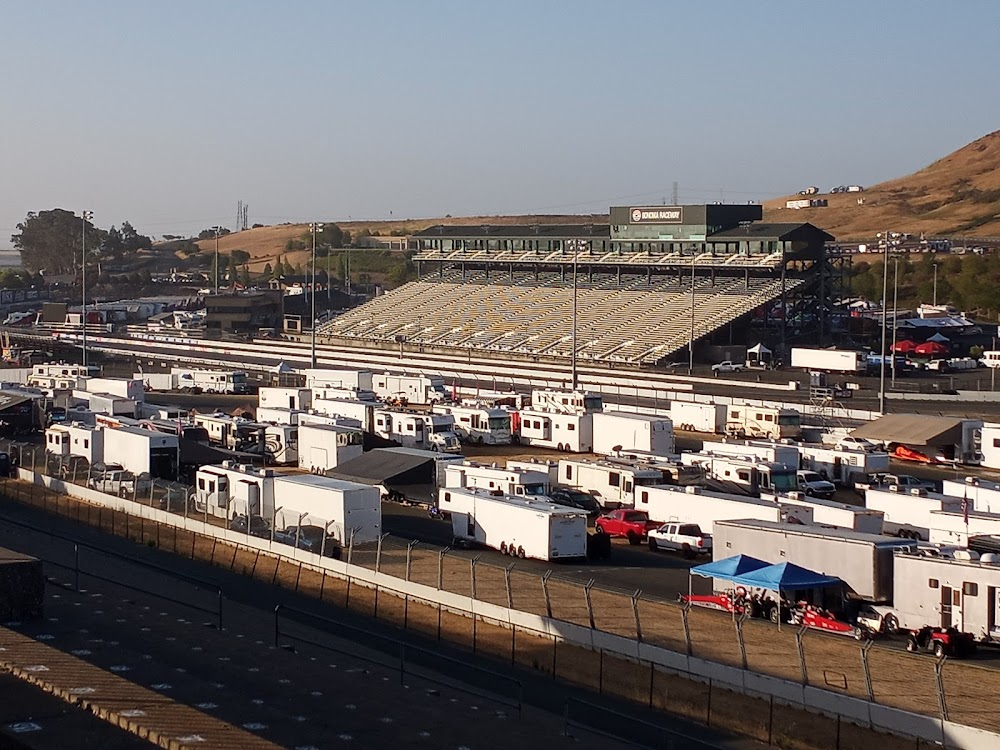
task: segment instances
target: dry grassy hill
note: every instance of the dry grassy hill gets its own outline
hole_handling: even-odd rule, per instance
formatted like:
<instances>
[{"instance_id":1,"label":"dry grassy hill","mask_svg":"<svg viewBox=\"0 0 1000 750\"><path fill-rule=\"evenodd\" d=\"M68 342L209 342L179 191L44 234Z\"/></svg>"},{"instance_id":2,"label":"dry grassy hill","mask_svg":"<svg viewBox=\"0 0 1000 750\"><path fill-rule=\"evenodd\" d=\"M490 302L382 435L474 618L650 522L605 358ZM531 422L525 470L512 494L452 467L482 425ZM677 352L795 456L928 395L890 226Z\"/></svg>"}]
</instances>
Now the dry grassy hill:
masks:
<instances>
[{"instance_id":1,"label":"dry grassy hill","mask_svg":"<svg viewBox=\"0 0 1000 750\"><path fill-rule=\"evenodd\" d=\"M790 196L765 203L765 218L769 221L787 222L806 221L824 229L841 240L870 240L875 233L886 229L916 234L922 232L929 236L1000 237L1000 130L975 141L913 174L868 187L863 193L819 195L829 201L829 207L796 210L783 207Z\"/></svg>"}]
</instances>

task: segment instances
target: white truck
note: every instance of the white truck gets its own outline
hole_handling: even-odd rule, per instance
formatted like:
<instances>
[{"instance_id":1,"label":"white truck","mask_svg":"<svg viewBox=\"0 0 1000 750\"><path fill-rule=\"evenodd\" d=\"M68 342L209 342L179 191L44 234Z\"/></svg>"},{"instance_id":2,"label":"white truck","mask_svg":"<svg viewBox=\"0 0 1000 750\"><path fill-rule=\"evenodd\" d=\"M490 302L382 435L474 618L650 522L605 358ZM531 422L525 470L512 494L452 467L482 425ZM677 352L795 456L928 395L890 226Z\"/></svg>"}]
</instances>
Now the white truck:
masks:
<instances>
[{"instance_id":1,"label":"white truck","mask_svg":"<svg viewBox=\"0 0 1000 750\"><path fill-rule=\"evenodd\" d=\"M791 352L791 366L816 371L851 373L863 372L867 366L865 353L856 351L846 350L792 347Z\"/></svg>"},{"instance_id":2,"label":"white truck","mask_svg":"<svg viewBox=\"0 0 1000 750\"><path fill-rule=\"evenodd\" d=\"M411 404L433 404L445 402L449 398L443 378L439 376L415 375L397 375L384 373L373 375L371 388L380 400L393 402L400 405Z\"/></svg>"},{"instance_id":3,"label":"white truck","mask_svg":"<svg viewBox=\"0 0 1000 750\"><path fill-rule=\"evenodd\" d=\"M455 418L451 415L424 413L422 417L425 425L424 436L430 450L456 454L460 454L462 450L461 445L455 426Z\"/></svg>"},{"instance_id":4,"label":"white truck","mask_svg":"<svg viewBox=\"0 0 1000 750\"><path fill-rule=\"evenodd\" d=\"M539 499L491 494L487 491L476 489L442 488L439 492L439 509L450 517L455 545L482 545L519 558L532 558L548 561L585 558L587 553L587 513Z\"/></svg>"},{"instance_id":5,"label":"white truck","mask_svg":"<svg viewBox=\"0 0 1000 750\"><path fill-rule=\"evenodd\" d=\"M798 411L786 408L732 404L727 407L726 426L726 434L741 438L796 439L801 436L801 416Z\"/></svg>"},{"instance_id":6,"label":"white truck","mask_svg":"<svg viewBox=\"0 0 1000 750\"><path fill-rule=\"evenodd\" d=\"M450 463L445 469L445 486L449 488L478 488L494 493L515 496L545 498L549 487L548 474L540 471L501 468L495 465L489 466L471 461Z\"/></svg>"},{"instance_id":7,"label":"white truck","mask_svg":"<svg viewBox=\"0 0 1000 750\"><path fill-rule=\"evenodd\" d=\"M934 525L932 511L948 511L961 514L963 499L950 497L920 489L906 491L896 485L891 485L885 488L875 488L867 490L865 494L865 506L870 509L882 511L884 515L883 529L884 533L917 540L929 541L930 530Z\"/></svg>"},{"instance_id":8,"label":"white truck","mask_svg":"<svg viewBox=\"0 0 1000 750\"><path fill-rule=\"evenodd\" d=\"M661 483L663 479L662 473L658 470L629 462L609 459L598 460L576 459L560 459L558 469L558 484L579 489L594 495L601 507L607 509L634 506L636 488L653 486Z\"/></svg>"},{"instance_id":9,"label":"white truck","mask_svg":"<svg viewBox=\"0 0 1000 750\"><path fill-rule=\"evenodd\" d=\"M718 491L757 496L764 492L785 493L798 490L798 481L795 467L746 457L723 456L704 452L681 453L681 462L685 465L697 468L704 472L704 483L711 489Z\"/></svg>"},{"instance_id":10,"label":"white truck","mask_svg":"<svg viewBox=\"0 0 1000 750\"><path fill-rule=\"evenodd\" d=\"M462 441L472 443L496 445L510 444L512 440L512 414L516 414L501 408L480 406L448 405L439 404L432 407L432 414L449 415L453 417L455 432Z\"/></svg>"},{"instance_id":11,"label":"white truck","mask_svg":"<svg viewBox=\"0 0 1000 750\"><path fill-rule=\"evenodd\" d=\"M722 434L726 432L727 408L726 404L707 404L683 401L671 401L670 406L670 416L675 429L690 432L697 432L713 434Z\"/></svg>"},{"instance_id":12,"label":"white truck","mask_svg":"<svg viewBox=\"0 0 1000 750\"><path fill-rule=\"evenodd\" d=\"M857 482L862 481L867 475L889 471L889 455L884 452L869 452L811 444L800 444L798 448L800 455L800 465L802 469L814 471L840 487L853 488Z\"/></svg>"},{"instance_id":13,"label":"white truck","mask_svg":"<svg viewBox=\"0 0 1000 750\"><path fill-rule=\"evenodd\" d=\"M261 387L258 392L258 405L265 408L274 407L295 410L309 410L312 405L313 391L309 388L267 387Z\"/></svg>"},{"instance_id":14,"label":"white truck","mask_svg":"<svg viewBox=\"0 0 1000 750\"><path fill-rule=\"evenodd\" d=\"M716 522L713 528L714 557L718 559L744 554L769 562L788 562L826 575L841 578L856 598L871 602L888 602L893 597L893 558L899 549L916 550L917 542L861 533L844 529L761 521L729 520Z\"/></svg>"},{"instance_id":15,"label":"white truck","mask_svg":"<svg viewBox=\"0 0 1000 750\"><path fill-rule=\"evenodd\" d=\"M555 449L568 452L587 453L593 451L593 412L580 412L568 413L527 410L512 413L515 438L521 444Z\"/></svg>"},{"instance_id":16,"label":"white truck","mask_svg":"<svg viewBox=\"0 0 1000 750\"><path fill-rule=\"evenodd\" d=\"M675 522L664 524L647 532L647 542L651 551L670 550L682 552L686 558L692 559L700 555L711 555L713 546L711 533L704 532L698 524Z\"/></svg>"},{"instance_id":17,"label":"white truck","mask_svg":"<svg viewBox=\"0 0 1000 750\"><path fill-rule=\"evenodd\" d=\"M183 390L190 391L199 390L209 393L249 394L250 389L246 373L241 371L205 370L173 367L170 372L171 378L169 390ZM154 385L151 374L145 376L153 389L161 389Z\"/></svg>"},{"instance_id":18,"label":"white truck","mask_svg":"<svg viewBox=\"0 0 1000 750\"><path fill-rule=\"evenodd\" d=\"M621 451L637 450L659 455L672 455L675 451L673 424L671 418L625 412L602 411L593 414L593 452L610 456Z\"/></svg>"},{"instance_id":19,"label":"white truck","mask_svg":"<svg viewBox=\"0 0 1000 750\"><path fill-rule=\"evenodd\" d=\"M720 520L747 519L774 521L786 520L795 523L813 523L813 512L808 507L796 506L768 500L726 493L714 492L698 487L649 486L637 488L635 492L635 509L646 511L651 520L661 523L676 521L697 524L708 533L712 532L714 523Z\"/></svg>"},{"instance_id":20,"label":"white truck","mask_svg":"<svg viewBox=\"0 0 1000 750\"><path fill-rule=\"evenodd\" d=\"M363 450L363 432L358 428L326 424L307 423L298 426L298 464L300 468L308 470L312 473L322 473L362 454Z\"/></svg>"},{"instance_id":21,"label":"white truck","mask_svg":"<svg viewBox=\"0 0 1000 750\"><path fill-rule=\"evenodd\" d=\"M104 461L117 463L135 474L147 473L155 478L173 480L177 479L180 457L178 436L132 426L123 426L115 428L105 428L103 432L104 454Z\"/></svg>"}]
</instances>

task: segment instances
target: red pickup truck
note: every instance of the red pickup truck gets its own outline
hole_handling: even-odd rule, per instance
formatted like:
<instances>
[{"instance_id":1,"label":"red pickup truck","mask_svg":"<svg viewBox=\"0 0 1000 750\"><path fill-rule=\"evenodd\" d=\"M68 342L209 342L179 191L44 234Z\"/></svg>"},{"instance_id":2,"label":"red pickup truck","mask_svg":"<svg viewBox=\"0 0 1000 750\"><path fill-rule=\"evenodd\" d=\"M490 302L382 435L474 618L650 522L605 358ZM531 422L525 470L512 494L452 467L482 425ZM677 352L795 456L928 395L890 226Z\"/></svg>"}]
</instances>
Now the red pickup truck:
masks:
<instances>
[{"instance_id":1,"label":"red pickup truck","mask_svg":"<svg viewBox=\"0 0 1000 750\"><path fill-rule=\"evenodd\" d=\"M626 537L631 545L639 545L650 530L658 528L659 524L651 520L646 512L629 509L618 509L602 516L596 520L595 525L598 532L607 534L613 537Z\"/></svg>"}]
</instances>

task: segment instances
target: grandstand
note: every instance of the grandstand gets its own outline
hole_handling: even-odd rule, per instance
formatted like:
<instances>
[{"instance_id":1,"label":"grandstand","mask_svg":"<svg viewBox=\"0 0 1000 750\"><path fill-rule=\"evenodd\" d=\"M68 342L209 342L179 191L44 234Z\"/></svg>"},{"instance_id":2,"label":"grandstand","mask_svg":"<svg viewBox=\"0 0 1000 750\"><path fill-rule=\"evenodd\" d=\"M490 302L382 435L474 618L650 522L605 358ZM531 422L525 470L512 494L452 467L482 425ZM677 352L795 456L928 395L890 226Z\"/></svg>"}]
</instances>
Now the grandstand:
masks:
<instances>
[{"instance_id":1,"label":"grandstand","mask_svg":"<svg viewBox=\"0 0 1000 750\"><path fill-rule=\"evenodd\" d=\"M711 206L612 208L610 226L566 225L483 227L433 227L416 235L419 280L405 285L325 323L316 333L338 340L382 342L390 345L450 348L564 360L572 357L574 306L578 360L654 365L668 360L692 342L706 341L728 326L746 324L758 310L771 346L784 345L791 310L813 309L821 341L824 321L822 298L831 281L826 277L824 243L834 238L809 224L767 224L751 221L760 217L760 206ZM631 217L668 215L669 209L684 214L687 225L652 226Z\"/></svg>"}]
</instances>

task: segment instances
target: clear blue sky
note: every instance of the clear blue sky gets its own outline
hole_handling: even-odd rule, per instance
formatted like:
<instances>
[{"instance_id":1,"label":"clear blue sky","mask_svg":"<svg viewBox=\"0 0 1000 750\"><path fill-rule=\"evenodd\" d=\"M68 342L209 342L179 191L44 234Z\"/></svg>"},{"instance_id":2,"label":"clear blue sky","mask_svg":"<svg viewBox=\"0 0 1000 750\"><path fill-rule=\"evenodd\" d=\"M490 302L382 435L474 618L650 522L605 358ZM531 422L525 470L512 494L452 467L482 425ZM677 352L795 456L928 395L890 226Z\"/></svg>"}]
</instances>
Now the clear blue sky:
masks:
<instances>
[{"instance_id":1,"label":"clear blue sky","mask_svg":"<svg viewBox=\"0 0 1000 750\"><path fill-rule=\"evenodd\" d=\"M674 180L682 202L763 200L810 185L871 184L911 172L999 127L1000 3L839 0L835 2L593 2L582 0L423 2L26 1L5 3L0 51L0 249L29 210L90 208L101 228L128 219L145 234L189 233L218 223L234 226L237 200L248 202L250 223L478 214L605 211L610 204L669 201Z\"/></svg>"}]
</instances>

